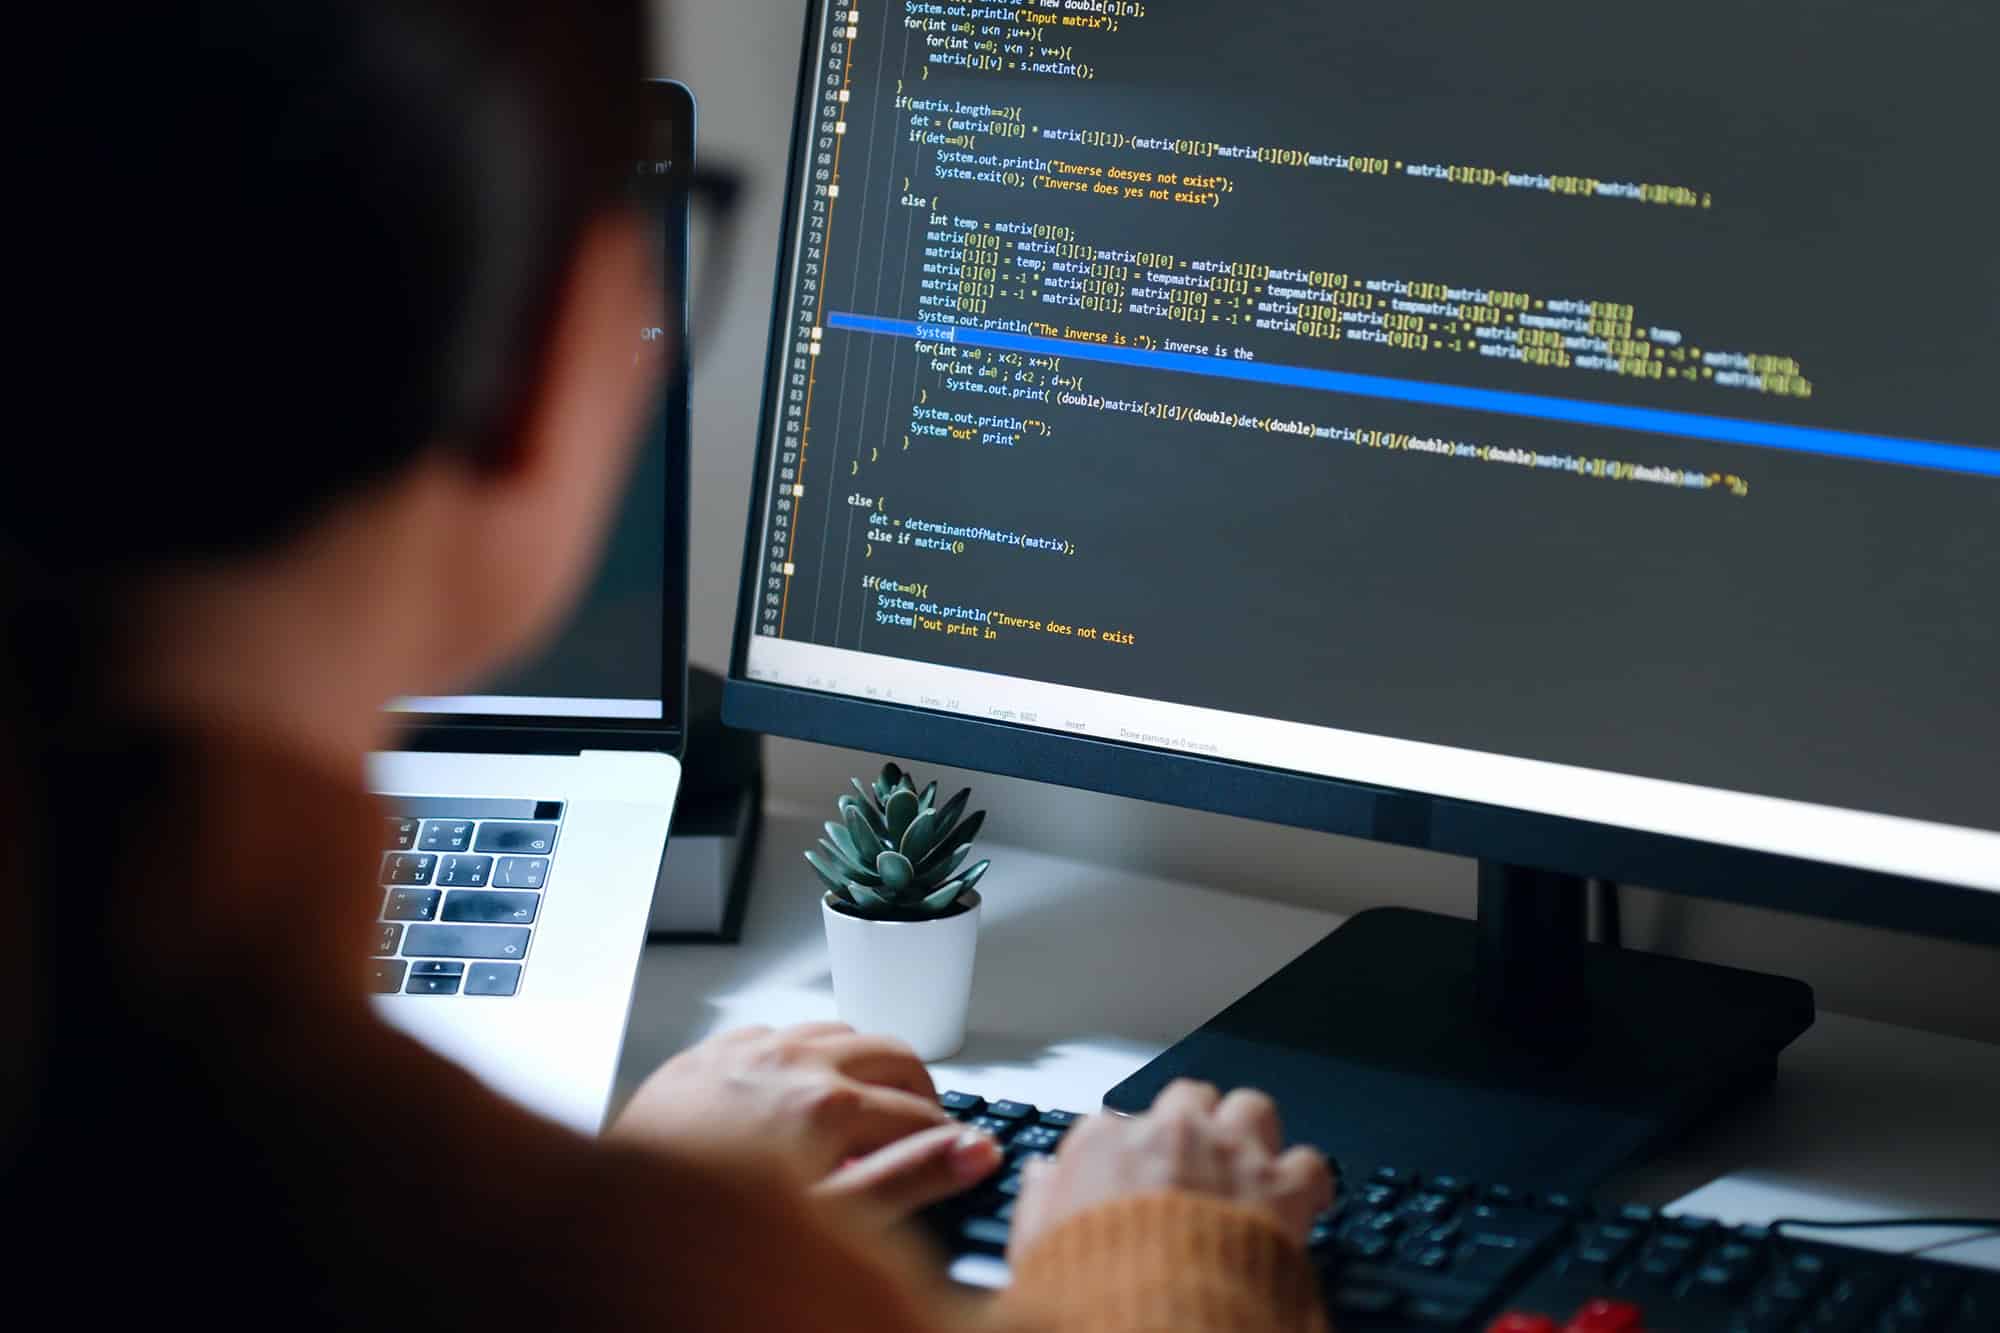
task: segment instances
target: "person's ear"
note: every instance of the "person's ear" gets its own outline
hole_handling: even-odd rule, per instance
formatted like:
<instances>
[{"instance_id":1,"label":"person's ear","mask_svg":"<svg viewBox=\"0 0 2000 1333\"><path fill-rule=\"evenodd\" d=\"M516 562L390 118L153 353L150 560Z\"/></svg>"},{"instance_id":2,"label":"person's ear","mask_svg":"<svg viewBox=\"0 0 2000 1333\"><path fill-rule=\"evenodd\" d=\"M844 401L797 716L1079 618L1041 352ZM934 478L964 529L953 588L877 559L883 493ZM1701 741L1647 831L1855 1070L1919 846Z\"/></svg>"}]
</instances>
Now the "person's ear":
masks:
<instances>
[{"instance_id":1,"label":"person's ear","mask_svg":"<svg viewBox=\"0 0 2000 1333\"><path fill-rule=\"evenodd\" d=\"M516 424L501 447L462 472L465 529L457 534L451 595L452 642L466 651L464 661L444 664L444 674L470 680L532 647L569 606L593 567L662 369L678 351L662 339L662 279L653 261L647 225L638 210L618 210L585 226L554 305Z\"/></svg>"}]
</instances>

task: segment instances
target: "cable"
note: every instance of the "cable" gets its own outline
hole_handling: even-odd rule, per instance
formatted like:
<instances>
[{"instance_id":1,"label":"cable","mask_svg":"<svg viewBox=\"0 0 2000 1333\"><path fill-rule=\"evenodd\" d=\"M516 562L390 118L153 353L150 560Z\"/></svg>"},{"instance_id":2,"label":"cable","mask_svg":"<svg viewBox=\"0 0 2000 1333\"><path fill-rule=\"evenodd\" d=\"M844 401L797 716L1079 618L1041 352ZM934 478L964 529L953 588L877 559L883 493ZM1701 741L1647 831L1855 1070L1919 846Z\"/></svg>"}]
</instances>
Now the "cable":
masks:
<instances>
[{"instance_id":1,"label":"cable","mask_svg":"<svg viewBox=\"0 0 2000 1333\"><path fill-rule=\"evenodd\" d=\"M2000 1231L2000 1218L1988 1217L1897 1217L1891 1218L1845 1220L1820 1220L1796 1218L1775 1218L1768 1226L1775 1236L1787 1228L1818 1229L1874 1229L1928 1227Z\"/></svg>"},{"instance_id":2,"label":"cable","mask_svg":"<svg viewBox=\"0 0 2000 1333\"><path fill-rule=\"evenodd\" d=\"M1937 1251L1985 1240L2000 1238L2000 1231L1989 1230L1950 1240L1936 1242L1905 1253L1914 1256L1926 1255Z\"/></svg>"}]
</instances>

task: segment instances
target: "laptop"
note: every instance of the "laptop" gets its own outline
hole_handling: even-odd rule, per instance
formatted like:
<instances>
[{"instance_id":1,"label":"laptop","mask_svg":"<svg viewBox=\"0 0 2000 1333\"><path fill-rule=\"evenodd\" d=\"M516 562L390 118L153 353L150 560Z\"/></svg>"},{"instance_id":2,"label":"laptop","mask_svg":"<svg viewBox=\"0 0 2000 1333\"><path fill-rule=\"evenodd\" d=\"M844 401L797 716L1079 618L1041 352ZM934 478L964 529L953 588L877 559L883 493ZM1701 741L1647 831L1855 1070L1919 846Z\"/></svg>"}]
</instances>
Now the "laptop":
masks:
<instances>
[{"instance_id":1,"label":"laptop","mask_svg":"<svg viewBox=\"0 0 2000 1333\"><path fill-rule=\"evenodd\" d=\"M686 708L688 390L685 285L688 185L693 167L694 105L684 85L656 80L647 84L648 141L635 173L635 193L655 217L673 327L639 330L639 356L653 346L677 348L595 582L546 651L470 695L397 700L413 726L403 749L372 756L370 778L384 805L379 910L367 973L379 1014L515 1101L584 1133L598 1132L610 1101L650 911L680 782Z\"/></svg>"}]
</instances>

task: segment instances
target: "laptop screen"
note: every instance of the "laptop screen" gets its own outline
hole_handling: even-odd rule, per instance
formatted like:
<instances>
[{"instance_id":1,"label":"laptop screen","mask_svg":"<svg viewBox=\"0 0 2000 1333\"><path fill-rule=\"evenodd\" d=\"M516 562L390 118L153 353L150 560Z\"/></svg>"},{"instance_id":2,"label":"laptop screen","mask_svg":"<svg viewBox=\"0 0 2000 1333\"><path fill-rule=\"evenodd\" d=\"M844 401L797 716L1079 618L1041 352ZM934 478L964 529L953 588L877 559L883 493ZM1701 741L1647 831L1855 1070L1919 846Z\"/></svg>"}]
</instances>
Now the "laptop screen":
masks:
<instances>
[{"instance_id":1,"label":"laptop screen","mask_svg":"<svg viewBox=\"0 0 2000 1333\"><path fill-rule=\"evenodd\" d=\"M688 184L693 166L692 105L680 85L648 84L649 152L636 166L637 194L657 221L658 265L670 288L662 308L680 327L639 330L643 341L669 340L679 352L647 429L594 581L563 624L539 653L465 695L397 699L395 710L462 722L478 719L525 722L543 719L677 729L682 725L686 578L687 399L684 276L687 251Z\"/></svg>"}]
</instances>

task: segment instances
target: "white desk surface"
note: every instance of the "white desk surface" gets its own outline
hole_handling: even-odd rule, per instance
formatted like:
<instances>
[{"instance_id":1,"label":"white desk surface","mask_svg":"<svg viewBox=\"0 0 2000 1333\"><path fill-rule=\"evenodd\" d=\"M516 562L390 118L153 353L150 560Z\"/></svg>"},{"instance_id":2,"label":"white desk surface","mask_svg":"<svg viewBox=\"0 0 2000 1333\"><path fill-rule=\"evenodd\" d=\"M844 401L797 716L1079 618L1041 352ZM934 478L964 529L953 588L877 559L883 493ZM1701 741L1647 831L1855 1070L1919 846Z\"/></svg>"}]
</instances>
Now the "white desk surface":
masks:
<instances>
[{"instance_id":1,"label":"white desk surface","mask_svg":"<svg viewBox=\"0 0 2000 1333\"><path fill-rule=\"evenodd\" d=\"M995 866L982 886L985 904L967 1046L958 1057L931 1067L937 1085L1084 1111L1097 1109L1103 1093L1324 935L1342 920L1337 915L1216 892L1017 848L988 845ZM1766 1222L1775 1217L1988 1216L2000 1215L2000 1047L1825 1013L1784 1056L1776 1086L1612 1188L1611 1195L1735 1221ZM705 1035L747 1023L781 1025L836 1017L813 877L799 854L817 835L820 815L780 806L769 811L740 945L655 945L645 951L620 1073L618 1102L659 1062ZM1820 1233L1842 1243L1915 1250L1966 1234L1914 1230ZM1936 1256L2000 1269L2000 1236L1939 1249Z\"/></svg>"}]
</instances>

